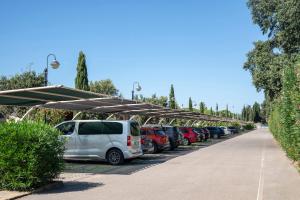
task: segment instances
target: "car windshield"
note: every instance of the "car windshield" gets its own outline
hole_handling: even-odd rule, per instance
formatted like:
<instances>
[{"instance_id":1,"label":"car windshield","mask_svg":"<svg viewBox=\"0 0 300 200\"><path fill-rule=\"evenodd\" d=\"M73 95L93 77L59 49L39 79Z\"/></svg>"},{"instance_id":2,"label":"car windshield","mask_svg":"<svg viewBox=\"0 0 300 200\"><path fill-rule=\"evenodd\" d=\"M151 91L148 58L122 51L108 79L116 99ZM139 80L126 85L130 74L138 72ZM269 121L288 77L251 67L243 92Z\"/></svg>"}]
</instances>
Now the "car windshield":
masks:
<instances>
[{"instance_id":1,"label":"car windshield","mask_svg":"<svg viewBox=\"0 0 300 200\"><path fill-rule=\"evenodd\" d=\"M165 135L165 132L161 130L154 130L154 133L157 134L161 135Z\"/></svg>"},{"instance_id":2,"label":"car windshield","mask_svg":"<svg viewBox=\"0 0 300 200\"><path fill-rule=\"evenodd\" d=\"M140 134L140 128L138 123L134 122L133 121L130 125L130 129L132 137L133 136L139 136Z\"/></svg>"}]
</instances>

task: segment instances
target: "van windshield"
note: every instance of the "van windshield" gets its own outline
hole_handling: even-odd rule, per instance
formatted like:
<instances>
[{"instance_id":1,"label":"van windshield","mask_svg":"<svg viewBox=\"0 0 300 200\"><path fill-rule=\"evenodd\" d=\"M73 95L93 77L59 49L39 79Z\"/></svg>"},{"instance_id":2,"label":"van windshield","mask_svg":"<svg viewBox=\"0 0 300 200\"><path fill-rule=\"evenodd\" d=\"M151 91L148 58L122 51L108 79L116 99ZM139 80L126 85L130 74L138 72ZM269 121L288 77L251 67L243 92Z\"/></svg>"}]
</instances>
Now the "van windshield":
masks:
<instances>
[{"instance_id":1,"label":"van windshield","mask_svg":"<svg viewBox=\"0 0 300 200\"><path fill-rule=\"evenodd\" d=\"M132 136L140 136L140 128L138 123L134 122L130 123L130 131Z\"/></svg>"}]
</instances>

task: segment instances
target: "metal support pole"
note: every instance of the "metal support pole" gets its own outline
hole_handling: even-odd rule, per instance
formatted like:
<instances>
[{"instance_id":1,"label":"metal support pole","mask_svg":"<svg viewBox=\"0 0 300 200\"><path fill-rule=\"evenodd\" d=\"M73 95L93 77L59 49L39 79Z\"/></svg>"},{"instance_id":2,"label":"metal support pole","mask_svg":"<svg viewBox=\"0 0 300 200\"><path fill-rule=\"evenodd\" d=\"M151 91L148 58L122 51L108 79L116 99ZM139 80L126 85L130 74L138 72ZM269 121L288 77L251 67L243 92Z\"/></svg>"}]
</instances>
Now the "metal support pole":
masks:
<instances>
[{"instance_id":1,"label":"metal support pole","mask_svg":"<svg viewBox=\"0 0 300 200\"><path fill-rule=\"evenodd\" d=\"M161 124L165 119L166 118L161 118L158 124Z\"/></svg>"},{"instance_id":2,"label":"metal support pole","mask_svg":"<svg viewBox=\"0 0 300 200\"><path fill-rule=\"evenodd\" d=\"M74 120L81 114L83 113L81 112L79 112L71 119Z\"/></svg>"},{"instance_id":3,"label":"metal support pole","mask_svg":"<svg viewBox=\"0 0 300 200\"><path fill-rule=\"evenodd\" d=\"M129 120L134 120L137 116L138 115L135 115L131 116Z\"/></svg>"},{"instance_id":4,"label":"metal support pole","mask_svg":"<svg viewBox=\"0 0 300 200\"><path fill-rule=\"evenodd\" d=\"M114 115L115 114L112 114L105 119L107 120L111 119Z\"/></svg>"},{"instance_id":5,"label":"metal support pole","mask_svg":"<svg viewBox=\"0 0 300 200\"><path fill-rule=\"evenodd\" d=\"M191 120L188 120L184 126L188 126L188 125Z\"/></svg>"},{"instance_id":6,"label":"metal support pole","mask_svg":"<svg viewBox=\"0 0 300 200\"><path fill-rule=\"evenodd\" d=\"M176 119L175 118L171 120L169 124L170 126Z\"/></svg>"},{"instance_id":7,"label":"metal support pole","mask_svg":"<svg viewBox=\"0 0 300 200\"><path fill-rule=\"evenodd\" d=\"M38 106L34 106L32 107L24 114L20 120L23 121L34 109L40 107Z\"/></svg>"},{"instance_id":8,"label":"metal support pole","mask_svg":"<svg viewBox=\"0 0 300 200\"><path fill-rule=\"evenodd\" d=\"M144 125L145 125L154 117L150 117L145 121Z\"/></svg>"}]
</instances>

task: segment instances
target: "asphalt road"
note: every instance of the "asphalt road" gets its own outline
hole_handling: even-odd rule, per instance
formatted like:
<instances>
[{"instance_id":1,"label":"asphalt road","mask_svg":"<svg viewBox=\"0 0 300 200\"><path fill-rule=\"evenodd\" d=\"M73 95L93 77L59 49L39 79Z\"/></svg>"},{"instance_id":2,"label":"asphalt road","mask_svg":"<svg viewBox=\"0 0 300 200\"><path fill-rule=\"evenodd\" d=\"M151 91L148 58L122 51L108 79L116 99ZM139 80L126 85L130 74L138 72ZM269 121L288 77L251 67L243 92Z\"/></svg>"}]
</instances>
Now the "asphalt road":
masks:
<instances>
[{"instance_id":1,"label":"asphalt road","mask_svg":"<svg viewBox=\"0 0 300 200\"><path fill-rule=\"evenodd\" d=\"M277 144L267 129L260 129L233 138L216 141L212 140L213 145L206 144L204 145L200 144L189 147L180 149L176 152L167 152L156 155L147 155L142 159L134 161L123 166L114 167L108 166L102 163L72 163L67 170L65 186L64 187L41 193L32 195L24 198L26 200L52 200L56 199L69 200L80 199L99 200L103 199L116 200L122 199L131 200L155 200L178 199L183 200L187 199L196 200L200 199L211 200L298 200L300 196L300 178L299 174ZM72 177L73 174L80 175Z\"/></svg>"},{"instance_id":2,"label":"asphalt road","mask_svg":"<svg viewBox=\"0 0 300 200\"><path fill-rule=\"evenodd\" d=\"M134 159L130 161L128 161L124 164L119 166L113 166L105 162L97 161L70 161L66 162L66 168L64 172L70 175L73 173L94 174L112 174L129 175L136 172L165 162L176 157L180 156L185 155L192 152L224 141L237 136L240 134L235 134L233 135L229 135L225 136L220 139L211 139L205 142L200 142L187 146L181 146L175 150L171 151L166 150L160 153L154 154L146 154L139 158Z\"/></svg>"}]
</instances>

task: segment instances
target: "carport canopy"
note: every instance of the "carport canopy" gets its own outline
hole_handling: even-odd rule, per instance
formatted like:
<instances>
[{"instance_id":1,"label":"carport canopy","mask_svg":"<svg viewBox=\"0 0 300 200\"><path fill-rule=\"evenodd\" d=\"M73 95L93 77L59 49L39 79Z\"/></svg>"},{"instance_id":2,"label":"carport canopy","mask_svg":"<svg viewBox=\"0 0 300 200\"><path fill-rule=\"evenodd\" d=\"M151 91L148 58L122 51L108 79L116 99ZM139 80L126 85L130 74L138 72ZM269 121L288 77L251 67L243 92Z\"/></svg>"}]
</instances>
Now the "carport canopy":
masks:
<instances>
[{"instance_id":1,"label":"carport canopy","mask_svg":"<svg viewBox=\"0 0 300 200\"><path fill-rule=\"evenodd\" d=\"M53 109L58 109L74 111L78 111L98 113L109 113L129 115L143 115L151 117L178 118L211 121L232 121L232 119L224 118L201 114L197 112L192 112L179 109L170 109L160 106L147 103L124 99L119 97L106 95L97 93L70 88L60 85L56 86L52 86L31 88L11 90L4 91L0 91L0 105L35 107L39 107Z\"/></svg>"}]
</instances>

